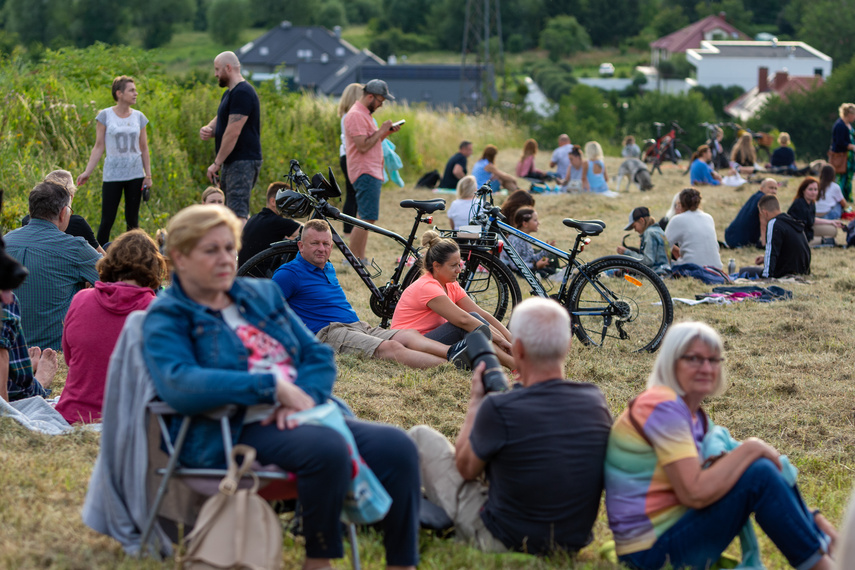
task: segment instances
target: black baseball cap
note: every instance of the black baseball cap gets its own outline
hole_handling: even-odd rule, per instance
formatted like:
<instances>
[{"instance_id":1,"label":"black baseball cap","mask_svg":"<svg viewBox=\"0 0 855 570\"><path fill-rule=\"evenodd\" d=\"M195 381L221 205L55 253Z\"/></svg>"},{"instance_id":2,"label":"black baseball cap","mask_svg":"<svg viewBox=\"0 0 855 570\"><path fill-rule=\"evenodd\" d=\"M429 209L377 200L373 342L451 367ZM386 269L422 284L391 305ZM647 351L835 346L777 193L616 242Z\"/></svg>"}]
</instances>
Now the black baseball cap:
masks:
<instances>
[{"instance_id":1,"label":"black baseball cap","mask_svg":"<svg viewBox=\"0 0 855 570\"><path fill-rule=\"evenodd\" d=\"M640 219L646 217L650 216L649 208L645 207L637 207L630 213L629 217L629 221L628 225L624 228L624 232L630 230L635 222Z\"/></svg>"},{"instance_id":2,"label":"black baseball cap","mask_svg":"<svg viewBox=\"0 0 855 570\"><path fill-rule=\"evenodd\" d=\"M377 79L372 79L365 85L364 90L365 93L381 96L390 101L394 101L395 97L390 92L388 86L385 81Z\"/></svg>"}]
</instances>

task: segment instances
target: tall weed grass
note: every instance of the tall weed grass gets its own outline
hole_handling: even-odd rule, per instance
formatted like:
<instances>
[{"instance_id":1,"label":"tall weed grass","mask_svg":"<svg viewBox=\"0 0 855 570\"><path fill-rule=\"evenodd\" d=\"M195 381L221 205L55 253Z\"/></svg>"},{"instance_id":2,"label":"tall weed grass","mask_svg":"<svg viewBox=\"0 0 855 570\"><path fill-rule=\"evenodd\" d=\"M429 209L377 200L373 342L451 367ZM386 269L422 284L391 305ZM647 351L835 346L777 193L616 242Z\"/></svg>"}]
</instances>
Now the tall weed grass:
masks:
<instances>
[{"instance_id":1,"label":"tall weed grass","mask_svg":"<svg viewBox=\"0 0 855 570\"><path fill-rule=\"evenodd\" d=\"M214 157L214 144L199 139L197 130L215 116L222 92L213 78L203 83L192 77L184 79L167 75L153 60L151 54L134 48L96 45L89 48L46 51L40 63L29 63L17 53L0 61L0 89L4 111L0 117L0 180L6 193L6 205L0 221L5 230L13 229L27 212L27 193L48 171L63 167L76 175L85 168L95 137L95 118L99 110L114 104L109 90L113 77L122 74L135 76L140 94L136 107L147 116L153 179L152 199L141 215L143 228L152 231L163 224L171 214L198 200L202 190L209 184L204 173ZM262 107L262 150L265 158L251 208L257 212L264 204L264 187L287 174L291 158L299 160L305 172L324 171L332 165L337 176L340 127L336 102L315 95L277 92L271 82L256 85ZM466 116L453 111L434 113L423 108L386 103L376 114L377 121L407 119L406 127L391 137L404 163L404 180L415 181L425 170L440 169L462 139L474 140L477 148L490 142L519 147L524 139L521 131L495 115ZM101 171L99 167L75 199L75 210L94 226L99 222ZM114 234L124 229L117 223Z\"/></svg>"}]
</instances>

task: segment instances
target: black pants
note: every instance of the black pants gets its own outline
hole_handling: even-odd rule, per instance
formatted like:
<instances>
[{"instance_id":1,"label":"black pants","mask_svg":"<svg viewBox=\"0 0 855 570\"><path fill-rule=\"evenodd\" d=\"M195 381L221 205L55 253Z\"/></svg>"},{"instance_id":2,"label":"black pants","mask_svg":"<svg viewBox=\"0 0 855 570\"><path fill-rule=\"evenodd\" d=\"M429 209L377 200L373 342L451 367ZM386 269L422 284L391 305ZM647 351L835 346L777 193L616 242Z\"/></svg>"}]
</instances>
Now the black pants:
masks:
<instances>
[{"instance_id":1,"label":"black pants","mask_svg":"<svg viewBox=\"0 0 855 570\"><path fill-rule=\"evenodd\" d=\"M340 166L345 179L346 191L344 203L342 209L343 213L352 217L356 217L358 212L357 208L356 191L353 186L347 173L346 155L342 155L340 158ZM348 235L353 229L353 224L343 223L343 232Z\"/></svg>"},{"instance_id":2,"label":"black pants","mask_svg":"<svg viewBox=\"0 0 855 570\"><path fill-rule=\"evenodd\" d=\"M110 233L115 220L123 192L125 196L125 218L128 231L139 227L139 211L141 203L143 178L124 181L102 182L102 202L101 219L97 236L98 243L103 246L110 241Z\"/></svg>"}]
</instances>

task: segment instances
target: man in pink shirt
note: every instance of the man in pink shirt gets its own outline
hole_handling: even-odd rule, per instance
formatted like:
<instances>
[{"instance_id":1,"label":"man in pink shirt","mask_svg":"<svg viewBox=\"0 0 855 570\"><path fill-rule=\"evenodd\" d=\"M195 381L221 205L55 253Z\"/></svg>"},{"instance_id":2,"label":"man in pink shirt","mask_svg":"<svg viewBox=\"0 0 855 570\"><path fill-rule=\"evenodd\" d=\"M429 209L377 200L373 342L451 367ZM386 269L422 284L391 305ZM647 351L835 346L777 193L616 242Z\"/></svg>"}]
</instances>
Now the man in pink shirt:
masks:
<instances>
[{"instance_id":1,"label":"man in pink shirt","mask_svg":"<svg viewBox=\"0 0 855 570\"><path fill-rule=\"evenodd\" d=\"M401 128L393 125L391 120L387 120L378 128L371 115L387 100L395 101L385 81L374 79L365 84L363 97L354 104L345 116L344 125L348 176L356 190L358 213L360 219L373 224L379 217L379 201L381 188L383 181L383 158L382 141ZM350 248L357 257L364 261L368 234L364 229L354 227L350 238Z\"/></svg>"}]
</instances>

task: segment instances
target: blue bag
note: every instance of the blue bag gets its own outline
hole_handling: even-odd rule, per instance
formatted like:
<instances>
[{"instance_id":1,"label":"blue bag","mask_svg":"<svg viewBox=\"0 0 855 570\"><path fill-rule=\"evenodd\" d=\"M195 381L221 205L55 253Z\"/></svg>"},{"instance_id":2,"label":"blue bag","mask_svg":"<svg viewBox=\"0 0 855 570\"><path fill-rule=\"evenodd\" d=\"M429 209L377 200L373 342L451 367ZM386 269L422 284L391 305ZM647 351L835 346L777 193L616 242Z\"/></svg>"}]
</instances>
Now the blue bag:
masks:
<instances>
[{"instance_id":1,"label":"blue bag","mask_svg":"<svg viewBox=\"0 0 855 570\"><path fill-rule=\"evenodd\" d=\"M344 501L342 520L347 523L370 524L382 520L390 509L392 500L380 482L359 454L352 434L346 424L340 408L333 403L326 403L307 410L290 415L289 419L295 420L301 425L317 425L336 430L346 441L350 452L352 468L351 480Z\"/></svg>"}]
</instances>

